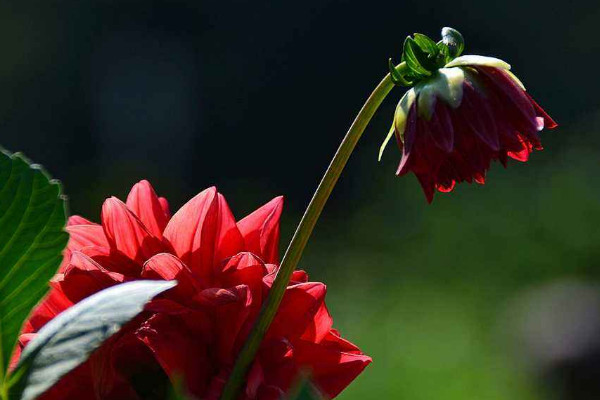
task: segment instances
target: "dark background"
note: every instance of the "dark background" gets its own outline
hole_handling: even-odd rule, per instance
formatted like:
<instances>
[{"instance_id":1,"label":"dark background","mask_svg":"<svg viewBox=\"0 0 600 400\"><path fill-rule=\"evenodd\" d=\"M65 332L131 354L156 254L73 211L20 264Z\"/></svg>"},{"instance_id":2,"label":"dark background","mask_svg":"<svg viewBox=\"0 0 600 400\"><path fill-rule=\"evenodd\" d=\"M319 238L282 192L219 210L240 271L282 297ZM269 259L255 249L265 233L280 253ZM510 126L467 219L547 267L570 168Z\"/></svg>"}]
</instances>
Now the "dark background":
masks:
<instances>
[{"instance_id":1,"label":"dark background","mask_svg":"<svg viewBox=\"0 0 600 400\"><path fill-rule=\"evenodd\" d=\"M142 178L150 180L160 194L169 198L173 209L209 185L218 185L239 218L279 193L286 195L283 243L287 240L340 140L368 94L385 73L388 56L398 60L404 36L418 31L438 40L441 26L460 29L466 40L466 54L491 55L508 61L531 93L561 125L557 130L543 133L545 151L534 154L527 165L512 161L507 170L494 165L485 186L461 185L450 195L437 195L433 205L427 205L415 177L394 178L398 153L389 149L381 164L375 159L402 90L393 91L368 128L333 195L301 264L314 279L328 283L330 307L338 328L374 359L374 364L340 397L344 399L388 398L425 399L600 399L600 225L598 76L600 3L593 1L330 1L12 1L0 2L0 143L9 150L22 151L63 181L72 211L97 220L103 199L113 194L124 198L130 186Z\"/></svg>"}]
</instances>

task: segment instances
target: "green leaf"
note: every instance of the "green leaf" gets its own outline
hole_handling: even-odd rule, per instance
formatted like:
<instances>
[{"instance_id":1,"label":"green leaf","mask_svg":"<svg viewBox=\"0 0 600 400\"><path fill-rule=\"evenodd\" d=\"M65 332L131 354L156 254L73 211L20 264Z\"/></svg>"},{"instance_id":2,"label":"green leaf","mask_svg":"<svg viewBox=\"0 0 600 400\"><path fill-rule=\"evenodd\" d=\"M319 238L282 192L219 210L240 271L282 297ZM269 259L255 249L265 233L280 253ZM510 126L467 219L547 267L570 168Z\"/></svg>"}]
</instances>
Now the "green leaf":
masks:
<instances>
[{"instance_id":1,"label":"green leaf","mask_svg":"<svg viewBox=\"0 0 600 400\"><path fill-rule=\"evenodd\" d=\"M59 182L50 179L46 172L38 164L32 164L21 154L12 154L0 149L0 387L1 387L10 357L22 325L30 310L40 299L48 289L48 282L60 264L62 257L61 253L68 240L68 235L64 230L66 222L65 202Z\"/></svg>"},{"instance_id":2,"label":"green leaf","mask_svg":"<svg viewBox=\"0 0 600 400\"><path fill-rule=\"evenodd\" d=\"M427 62L427 54L423 52L412 38L407 37L404 44L403 57L411 71L417 75L426 76L430 76L431 72L426 69L422 64Z\"/></svg>"},{"instance_id":3,"label":"green leaf","mask_svg":"<svg viewBox=\"0 0 600 400\"><path fill-rule=\"evenodd\" d=\"M419 33L414 33L414 40L420 48L422 50L427 53L435 56L440 52L435 42L427 36Z\"/></svg>"},{"instance_id":4,"label":"green leaf","mask_svg":"<svg viewBox=\"0 0 600 400\"><path fill-rule=\"evenodd\" d=\"M44 326L33 340L25 347L14 373L14 379L9 377L10 399L33 400L53 386L60 378L84 362L92 352L130 320L143 310L144 305L153 297L177 285L175 281L143 281L130 282L111 287L89 297L63 312Z\"/></svg>"}]
</instances>

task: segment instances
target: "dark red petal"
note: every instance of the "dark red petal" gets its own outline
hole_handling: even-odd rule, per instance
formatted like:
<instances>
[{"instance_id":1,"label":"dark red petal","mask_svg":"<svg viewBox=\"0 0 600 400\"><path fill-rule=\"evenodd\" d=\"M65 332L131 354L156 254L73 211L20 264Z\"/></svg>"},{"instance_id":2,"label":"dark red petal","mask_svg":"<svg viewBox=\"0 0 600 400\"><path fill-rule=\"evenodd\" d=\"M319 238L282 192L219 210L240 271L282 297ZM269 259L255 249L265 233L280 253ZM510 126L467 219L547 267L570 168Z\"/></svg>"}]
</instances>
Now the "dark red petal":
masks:
<instances>
[{"instance_id":1,"label":"dark red petal","mask_svg":"<svg viewBox=\"0 0 600 400\"><path fill-rule=\"evenodd\" d=\"M256 254L263 259L265 263L279 263L279 257L278 250L280 231L279 223L283 207L284 198L281 196L275 198L241 220L237 224L246 244L246 250Z\"/></svg>"},{"instance_id":2,"label":"dark red petal","mask_svg":"<svg viewBox=\"0 0 600 400\"><path fill-rule=\"evenodd\" d=\"M449 192L453 190L455 186L456 182L455 180L452 180L446 183L439 183L436 185L436 189L441 192Z\"/></svg>"},{"instance_id":3,"label":"dark red petal","mask_svg":"<svg viewBox=\"0 0 600 400\"><path fill-rule=\"evenodd\" d=\"M138 277L141 270L141 266L122 254L116 251L111 251L109 247L92 246L80 248L79 251L80 252L91 258L96 262L109 271L119 273L132 278Z\"/></svg>"},{"instance_id":4,"label":"dark red petal","mask_svg":"<svg viewBox=\"0 0 600 400\"><path fill-rule=\"evenodd\" d=\"M154 315L137 331L137 335L150 349L173 383L183 378L185 388L197 396L203 396L208 385L213 368L213 363L208 354L208 344L197 337L183 322L180 317L163 315Z\"/></svg>"},{"instance_id":5,"label":"dark red petal","mask_svg":"<svg viewBox=\"0 0 600 400\"><path fill-rule=\"evenodd\" d=\"M37 400L54 400L77 399L96 399L96 391L95 393L94 383L89 362L86 362L73 370L61 379L47 391L37 398ZM137 397L131 397L131 400L138 400Z\"/></svg>"},{"instance_id":6,"label":"dark red petal","mask_svg":"<svg viewBox=\"0 0 600 400\"><path fill-rule=\"evenodd\" d=\"M526 91L525 94L528 98L532 104L537 114L543 118L544 122L544 128L551 129L556 128L558 125L545 111Z\"/></svg>"},{"instance_id":7,"label":"dark red petal","mask_svg":"<svg viewBox=\"0 0 600 400\"><path fill-rule=\"evenodd\" d=\"M177 280L177 286L167 293L167 297L178 299L185 304L196 294L202 290L200 281L199 283L189 269L183 262L173 255L165 253L160 253L150 258L144 265L141 273L141 277L146 279L163 280Z\"/></svg>"},{"instance_id":8,"label":"dark red petal","mask_svg":"<svg viewBox=\"0 0 600 400\"><path fill-rule=\"evenodd\" d=\"M536 115L534 109L525 92L518 84L501 69L492 67L478 67L477 69L482 72L489 80L491 84L487 85L490 90L495 90L497 94L503 94L508 102L502 102L502 104L513 118L522 121L526 124L528 130L536 131Z\"/></svg>"},{"instance_id":9,"label":"dark red petal","mask_svg":"<svg viewBox=\"0 0 600 400\"><path fill-rule=\"evenodd\" d=\"M408 115L404 133L404 142L401 141L399 132L395 132L397 140L402 146L402 158L397 169L396 175L400 176L405 174L409 171L410 161L414 143L418 135L417 130L417 115L416 102L411 108Z\"/></svg>"},{"instance_id":10,"label":"dark red petal","mask_svg":"<svg viewBox=\"0 0 600 400\"><path fill-rule=\"evenodd\" d=\"M513 151L507 152L508 156L518 161L525 162L529 160L529 156L533 149L531 145L521 134L517 134L517 137L521 145L520 149Z\"/></svg>"},{"instance_id":11,"label":"dark red petal","mask_svg":"<svg viewBox=\"0 0 600 400\"><path fill-rule=\"evenodd\" d=\"M493 151L498 151L500 147L498 132L493 113L487 100L481 95L477 93L475 88L469 83L465 82L463 86L463 100L457 112L463 117L463 123L470 127L473 132Z\"/></svg>"},{"instance_id":12,"label":"dark red petal","mask_svg":"<svg viewBox=\"0 0 600 400\"><path fill-rule=\"evenodd\" d=\"M248 286L244 285L240 285L226 289L215 288L202 291L201 298L196 299L205 306L213 307L213 311L216 318L215 322L216 348L217 355L220 363L228 365L234 361L236 352L234 351L243 344L243 338L241 333L247 334L247 329L242 330L248 319L253 299Z\"/></svg>"},{"instance_id":13,"label":"dark red petal","mask_svg":"<svg viewBox=\"0 0 600 400\"><path fill-rule=\"evenodd\" d=\"M280 400L284 398L285 394L279 387L272 385L262 385L259 390L257 396L257 400Z\"/></svg>"},{"instance_id":14,"label":"dark red petal","mask_svg":"<svg viewBox=\"0 0 600 400\"><path fill-rule=\"evenodd\" d=\"M431 176L427 174L415 173L416 176L418 180L421 185L425 195L428 203L431 203L433 200L435 186L433 180Z\"/></svg>"},{"instance_id":15,"label":"dark red petal","mask_svg":"<svg viewBox=\"0 0 600 400\"><path fill-rule=\"evenodd\" d=\"M143 180L134 185L129 194L126 201L127 208L137 216L151 234L158 238L162 238L162 233L167 224L168 219L160 203L159 199L150 183L145 180Z\"/></svg>"},{"instance_id":16,"label":"dark red petal","mask_svg":"<svg viewBox=\"0 0 600 400\"><path fill-rule=\"evenodd\" d=\"M437 101L431 120L425 124L433 141L443 151L448 153L452 151L454 146L454 131L448 109L441 101Z\"/></svg>"},{"instance_id":17,"label":"dark red petal","mask_svg":"<svg viewBox=\"0 0 600 400\"><path fill-rule=\"evenodd\" d=\"M311 377L313 381L328 397L332 398L336 396L357 377L372 360L367 355L352 353L347 353L343 351L345 344L336 345L330 341L325 344L317 344L304 341L296 341L294 344L294 358L296 363L300 366L308 367L312 372Z\"/></svg>"},{"instance_id":18,"label":"dark red petal","mask_svg":"<svg viewBox=\"0 0 600 400\"><path fill-rule=\"evenodd\" d=\"M74 303L76 303L89 296L111 286L124 282L126 278L120 273L110 272L81 252L74 252L62 278L60 278L56 281L65 295Z\"/></svg>"},{"instance_id":19,"label":"dark red petal","mask_svg":"<svg viewBox=\"0 0 600 400\"><path fill-rule=\"evenodd\" d=\"M115 197L106 200L103 205L101 217L105 233L111 248L120 252L140 264L157 253L164 251L164 247L161 242L156 236L152 235L134 213L129 210L125 204Z\"/></svg>"},{"instance_id":20,"label":"dark red petal","mask_svg":"<svg viewBox=\"0 0 600 400\"><path fill-rule=\"evenodd\" d=\"M221 267L221 261L238 253L243 250L244 244L243 239L238 229L232 214L224 198L217 193L216 188L212 187L202 192L187 203L172 217L164 231L164 236L171 244L175 253L191 270L202 282L212 282L217 269Z\"/></svg>"}]
</instances>

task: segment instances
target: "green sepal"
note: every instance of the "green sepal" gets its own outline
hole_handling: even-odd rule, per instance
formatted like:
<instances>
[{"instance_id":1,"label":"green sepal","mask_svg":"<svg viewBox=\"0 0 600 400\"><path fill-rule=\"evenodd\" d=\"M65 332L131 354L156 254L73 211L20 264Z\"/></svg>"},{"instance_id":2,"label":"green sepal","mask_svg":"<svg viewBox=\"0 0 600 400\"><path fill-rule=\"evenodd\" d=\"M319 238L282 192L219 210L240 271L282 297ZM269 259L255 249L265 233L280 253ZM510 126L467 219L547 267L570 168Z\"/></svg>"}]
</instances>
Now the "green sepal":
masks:
<instances>
[{"instance_id":1,"label":"green sepal","mask_svg":"<svg viewBox=\"0 0 600 400\"><path fill-rule=\"evenodd\" d=\"M428 65L427 55L418 45L411 37L407 37L404 43L403 54L403 61L405 61L410 70L415 77L421 77L430 76L431 72L423 65Z\"/></svg>"},{"instance_id":2,"label":"green sepal","mask_svg":"<svg viewBox=\"0 0 600 400\"><path fill-rule=\"evenodd\" d=\"M440 53L443 57L444 64L446 64L452 60L452 58L450 55L450 51L447 45L442 42L444 41L439 41L436 45L439 50Z\"/></svg>"},{"instance_id":3,"label":"green sepal","mask_svg":"<svg viewBox=\"0 0 600 400\"><path fill-rule=\"evenodd\" d=\"M390 74L390 78L395 85L409 87L415 83L412 81L410 81L405 78L401 70L406 69L401 67L406 65L402 64L399 68L395 66L391 58L388 58L388 66Z\"/></svg>"},{"instance_id":4,"label":"green sepal","mask_svg":"<svg viewBox=\"0 0 600 400\"><path fill-rule=\"evenodd\" d=\"M414 33L414 40L420 48L420 49L429 54L435 56L439 53L439 49L434 41L427 36L419 33Z\"/></svg>"}]
</instances>

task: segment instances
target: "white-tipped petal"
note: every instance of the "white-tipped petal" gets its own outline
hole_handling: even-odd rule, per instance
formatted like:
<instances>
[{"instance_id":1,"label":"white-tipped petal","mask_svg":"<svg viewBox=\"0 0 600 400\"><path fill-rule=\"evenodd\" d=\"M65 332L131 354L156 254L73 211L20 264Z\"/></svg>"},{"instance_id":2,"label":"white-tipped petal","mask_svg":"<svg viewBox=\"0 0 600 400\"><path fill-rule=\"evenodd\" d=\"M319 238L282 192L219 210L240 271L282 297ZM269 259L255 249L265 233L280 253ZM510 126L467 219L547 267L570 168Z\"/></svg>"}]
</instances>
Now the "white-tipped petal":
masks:
<instances>
[{"instance_id":1,"label":"white-tipped petal","mask_svg":"<svg viewBox=\"0 0 600 400\"><path fill-rule=\"evenodd\" d=\"M430 120L434 110L437 99L440 99L452 108L456 108L461 104L463 92L464 72L461 68L440 68L433 77L424 80L415 86L418 96L418 100L417 109L420 116Z\"/></svg>"},{"instance_id":2,"label":"white-tipped petal","mask_svg":"<svg viewBox=\"0 0 600 400\"><path fill-rule=\"evenodd\" d=\"M510 70L511 65L502 60L497 58L474 55L465 55L456 58L444 66L447 68L473 65L476 66L487 66L499 68L506 70Z\"/></svg>"},{"instance_id":3,"label":"white-tipped petal","mask_svg":"<svg viewBox=\"0 0 600 400\"><path fill-rule=\"evenodd\" d=\"M401 99L396 108L393 124L384 141L381 146L379 151L379 155L378 159L381 160L382 155L387 145L394 134L394 131L397 131L400 136L403 137L404 132L406 125L408 115L411 108L416 98L416 93L414 88L409 89Z\"/></svg>"}]
</instances>

